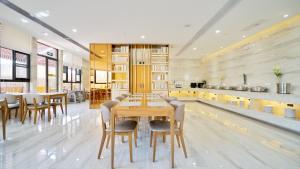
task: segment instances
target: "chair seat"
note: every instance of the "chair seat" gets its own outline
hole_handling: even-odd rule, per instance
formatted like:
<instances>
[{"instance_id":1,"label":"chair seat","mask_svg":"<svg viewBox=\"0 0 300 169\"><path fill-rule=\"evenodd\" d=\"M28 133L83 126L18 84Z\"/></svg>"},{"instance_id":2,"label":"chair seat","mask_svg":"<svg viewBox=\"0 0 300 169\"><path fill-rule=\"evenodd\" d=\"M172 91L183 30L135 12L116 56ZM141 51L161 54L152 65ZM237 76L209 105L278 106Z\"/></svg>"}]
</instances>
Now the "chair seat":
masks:
<instances>
[{"instance_id":1,"label":"chair seat","mask_svg":"<svg viewBox=\"0 0 300 169\"><path fill-rule=\"evenodd\" d=\"M48 104L41 104L36 106L38 107L36 108L40 109L44 109L48 108ZM35 109L35 106L33 105L27 105L27 108L30 109Z\"/></svg>"},{"instance_id":2,"label":"chair seat","mask_svg":"<svg viewBox=\"0 0 300 169\"><path fill-rule=\"evenodd\" d=\"M135 129L137 125L137 122L133 120L121 120L123 121L118 121L115 126L115 132L119 133L124 132L133 132ZM110 127L105 131L107 131L111 132L111 128Z\"/></svg>"},{"instance_id":3,"label":"chair seat","mask_svg":"<svg viewBox=\"0 0 300 169\"><path fill-rule=\"evenodd\" d=\"M157 120L154 120L150 121L150 127L151 131L158 132L169 132L170 130L170 123L169 121ZM175 125L174 131L177 132L175 131L179 131L178 127Z\"/></svg>"},{"instance_id":4,"label":"chair seat","mask_svg":"<svg viewBox=\"0 0 300 169\"><path fill-rule=\"evenodd\" d=\"M11 109L19 108L19 103L11 103L13 104L8 104L8 108Z\"/></svg>"}]
</instances>

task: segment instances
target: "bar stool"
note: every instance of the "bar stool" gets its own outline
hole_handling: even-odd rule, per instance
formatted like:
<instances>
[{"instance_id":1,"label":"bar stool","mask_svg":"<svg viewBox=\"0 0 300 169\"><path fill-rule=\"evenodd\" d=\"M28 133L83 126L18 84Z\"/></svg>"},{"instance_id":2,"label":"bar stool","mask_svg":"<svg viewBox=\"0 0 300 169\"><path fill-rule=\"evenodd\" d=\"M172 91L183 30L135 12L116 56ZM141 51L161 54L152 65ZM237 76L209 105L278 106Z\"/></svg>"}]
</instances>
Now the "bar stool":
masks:
<instances>
[{"instance_id":1,"label":"bar stool","mask_svg":"<svg viewBox=\"0 0 300 169\"><path fill-rule=\"evenodd\" d=\"M111 108L117 104L119 103L116 101L107 101L101 105L100 112L101 110L102 126L102 137L99 151L98 156L99 160L103 149L103 147L107 136L107 140L106 147L107 149L109 144L111 133L110 121L111 119ZM135 147L136 146L137 148L137 135L136 137L137 131L137 122L133 120L117 120L115 126L115 135L128 136L129 149L130 153L130 162L132 162L132 134L134 134Z\"/></svg>"},{"instance_id":2,"label":"bar stool","mask_svg":"<svg viewBox=\"0 0 300 169\"><path fill-rule=\"evenodd\" d=\"M177 101L171 101L170 104L175 107L175 121L174 130L177 140L179 148L180 146L180 141L182 146L185 157L186 158L187 158L187 154L184 140L183 135L183 126L185 110L185 105L183 102ZM166 134L170 134L170 123L169 121L157 120L152 120L154 121L150 121L150 129L151 133L150 138L150 148L152 145L152 138L154 139L153 148L153 162L155 162L156 144L157 136L160 135L164 136Z\"/></svg>"}]
</instances>

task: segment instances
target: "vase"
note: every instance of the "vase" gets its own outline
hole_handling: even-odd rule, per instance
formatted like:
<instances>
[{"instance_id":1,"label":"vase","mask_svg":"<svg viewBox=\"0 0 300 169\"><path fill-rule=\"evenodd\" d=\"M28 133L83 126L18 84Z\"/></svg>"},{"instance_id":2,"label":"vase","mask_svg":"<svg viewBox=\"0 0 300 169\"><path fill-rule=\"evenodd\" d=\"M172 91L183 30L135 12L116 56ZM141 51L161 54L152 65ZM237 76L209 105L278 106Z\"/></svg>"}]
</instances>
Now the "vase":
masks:
<instances>
[{"instance_id":1,"label":"vase","mask_svg":"<svg viewBox=\"0 0 300 169\"><path fill-rule=\"evenodd\" d=\"M291 84L289 83L277 83L277 93L280 94L290 94L291 92Z\"/></svg>"}]
</instances>

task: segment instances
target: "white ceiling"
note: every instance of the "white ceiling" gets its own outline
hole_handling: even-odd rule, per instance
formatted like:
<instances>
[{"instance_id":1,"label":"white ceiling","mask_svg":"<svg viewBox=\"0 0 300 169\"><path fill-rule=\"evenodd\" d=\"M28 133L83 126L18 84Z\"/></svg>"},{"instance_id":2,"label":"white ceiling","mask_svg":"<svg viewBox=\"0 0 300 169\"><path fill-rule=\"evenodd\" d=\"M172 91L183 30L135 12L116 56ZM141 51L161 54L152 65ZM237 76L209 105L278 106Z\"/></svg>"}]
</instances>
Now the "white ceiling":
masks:
<instances>
[{"instance_id":1,"label":"white ceiling","mask_svg":"<svg viewBox=\"0 0 300 169\"><path fill-rule=\"evenodd\" d=\"M300 13L300 0L241 0L237 5L232 8L214 25L198 38L179 55L176 55L184 46L223 6L228 0L150 0L80 0L9 0L13 3L32 14L41 11L49 10L50 15L42 20L85 46L89 48L89 43L97 42L100 43L167 43L172 46L171 57L175 59L177 58L196 59L208 53L218 50L221 46L225 47L230 44L241 40L243 35L250 35L284 19L283 15L288 13L289 17ZM88 53L76 46L54 34L32 21L26 24L22 23L19 19L24 17L0 3L0 20L8 22L24 29L28 31L38 38L61 47L79 55L84 56L88 59ZM243 30L253 24L261 22L260 25L253 27L248 30ZM48 37L43 36L43 32L50 32ZM74 28L78 29L77 34L70 31ZM219 34L214 33L216 29L222 30ZM145 39L140 38L141 35L146 35ZM189 28L183 25L191 25ZM197 51L192 49L197 47Z\"/></svg>"}]
</instances>

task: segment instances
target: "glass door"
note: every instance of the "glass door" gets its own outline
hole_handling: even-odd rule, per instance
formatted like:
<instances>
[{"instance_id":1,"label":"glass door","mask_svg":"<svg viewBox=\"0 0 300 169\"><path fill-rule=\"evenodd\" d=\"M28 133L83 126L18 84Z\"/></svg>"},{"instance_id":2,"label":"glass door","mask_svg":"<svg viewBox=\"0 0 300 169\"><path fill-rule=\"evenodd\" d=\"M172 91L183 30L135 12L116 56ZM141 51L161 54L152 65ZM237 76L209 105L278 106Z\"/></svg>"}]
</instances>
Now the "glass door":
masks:
<instances>
[{"instance_id":1,"label":"glass door","mask_svg":"<svg viewBox=\"0 0 300 169\"><path fill-rule=\"evenodd\" d=\"M56 92L57 90L58 83L57 80L57 62L56 60L48 59L47 58L48 62L48 92Z\"/></svg>"}]
</instances>

